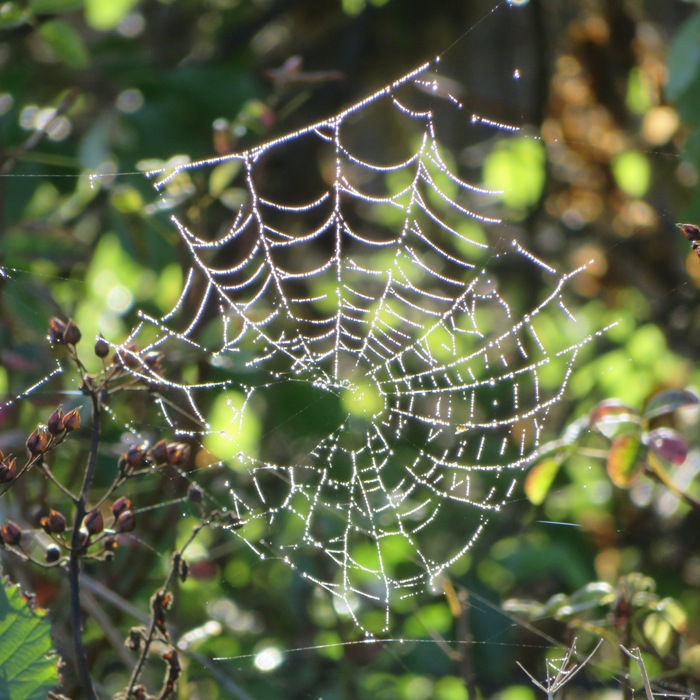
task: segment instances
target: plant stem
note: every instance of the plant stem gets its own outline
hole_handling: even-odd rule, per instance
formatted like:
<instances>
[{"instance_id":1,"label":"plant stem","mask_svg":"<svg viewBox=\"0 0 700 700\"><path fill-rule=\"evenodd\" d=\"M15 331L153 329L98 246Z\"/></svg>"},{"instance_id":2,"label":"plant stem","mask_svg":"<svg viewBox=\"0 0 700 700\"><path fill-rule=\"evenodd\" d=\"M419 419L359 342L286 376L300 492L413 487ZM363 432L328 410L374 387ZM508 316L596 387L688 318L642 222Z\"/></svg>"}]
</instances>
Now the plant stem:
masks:
<instances>
[{"instance_id":1,"label":"plant stem","mask_svg":"<svg viewBox=\"0 0 700 700\"><path fill-rule=\"evenodd\" d=\"M86 506L87 498L93 479L96 465L101 429L101 409L98 395L95 391L91 391L90 396L92 404L92 433L90 450L87 466L79 495L75 502L75 518L71 542L71 550L68 565L68 570L74 652L78 675L83 686L88 700L97 700L88 666L82 634L82 619L80 599L80 571L83 546L81 531L81 525L86 513Z\"/></svg>"}]
</instances>

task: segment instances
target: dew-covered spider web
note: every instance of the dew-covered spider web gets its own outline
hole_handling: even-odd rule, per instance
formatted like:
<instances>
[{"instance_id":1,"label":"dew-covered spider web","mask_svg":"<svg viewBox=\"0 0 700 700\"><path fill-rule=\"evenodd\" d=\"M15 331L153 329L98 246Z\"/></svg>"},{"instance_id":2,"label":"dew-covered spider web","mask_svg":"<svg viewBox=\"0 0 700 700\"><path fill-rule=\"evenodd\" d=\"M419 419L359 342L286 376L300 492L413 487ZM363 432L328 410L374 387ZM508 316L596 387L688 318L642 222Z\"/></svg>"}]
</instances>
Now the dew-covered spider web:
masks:
<instances>
[{"instance_id":1,"label":"dew-covered spider web","mask_svg":"<svg viewBox=\"0 0 700 700\"><path fill-rule=\"evenodd\" d=\"M201 446L197 467L226 466L228 494L218 494L241 522L235 532L260 558L278 557L304 578L328 591L359 626L363 606L379 607L387 630L393 601L439 586L442 573L471 548L484 527L509 500L517 479L538 448L548 415L563 395L580 349L596 335L578 324L564 297L573 273L561 273L530 253L526 241L514 238L499 212L499 192L481 185L481 158L509 139L524 138L520 128L474 112L459 85L436 58L338 114L254 148L197 163L179 157L149 172L160 198L155 208L168 211L191 261L179 300L162 319L141 314L141 322L122 347L134 347L134 371L158 391L161 413L176 432ZM147 369L146 353L168 347L202 360L207 381L176 378ZM443 134L458 127L471 135L460 162L449 149ZM191 203L204 190L214 194L207 214Z\"/></svg>"},{"instance_id":2,"label":"dew-covered spider web","mask_svg":"<svg viewBox=\"0 0 700 700\"><path fill-rule=\"evenodd\" d=\"M162 318L141 312L139 324L118 347L126 369L148 385L169 431L194 446L194 469L186 478L203 484L209 472L227 475L210 487L209 498L236 516L233 532L259 559L280 559L300 576L333 595L337 608L365 630L365 610L380 610L380 623L373 631L388 631L393 604L427 589L440 590L444 572L471 549L484 527L508 503L519 477L537 452L548 417L564 394L578 354L600 332L579 322L565 300L574 272L561 272L534 255L521 227L504 219L501 187L484 183L483 162L510 143L533 141L522 127L476 107L458 71L437 57L335 115L258 146L196 163L175 155L168 163L144 165L159 195L151 211L169 216L190 264L178 301ZM157 350L186 371L161 370L149 361ZM131 429L140 438L148 427Z\"/></svg>"}]
</instances>

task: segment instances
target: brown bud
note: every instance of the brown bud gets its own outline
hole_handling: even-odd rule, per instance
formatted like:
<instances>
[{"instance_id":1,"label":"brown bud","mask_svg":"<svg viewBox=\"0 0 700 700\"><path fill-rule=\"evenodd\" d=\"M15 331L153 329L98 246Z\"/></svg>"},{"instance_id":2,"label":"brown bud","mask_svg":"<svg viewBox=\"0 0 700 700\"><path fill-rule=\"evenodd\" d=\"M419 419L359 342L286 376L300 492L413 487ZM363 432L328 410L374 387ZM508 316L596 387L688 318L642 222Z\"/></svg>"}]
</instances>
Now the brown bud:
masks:
<instances>
[{"instance_id":1,"label":"brown bud","mask_svg":"<svg viewBox=\"0 0 700 700\"><path fill-rule=\"evenodd\" d=\"M114 535L108 535L104 540L103 544L105 552L114 552L118 547L118 537Z\"/></svg>"},{"instance_id":2,"label":"brown bud","mask_svg":"<svg viewBox=\"0 0 700 700\"><path fill-rule=\"evenodd\" d=\"M104 528L104 520L100 510L93 510L86 515L83 524L89 535L93 535L101 533Z\"/></svg>"},{"instance_id":3,"label":"brown bud","mask_svg":"<svg viewBox=\"0 0 700 700\"><path fill-rule=\"evenodd\" d=\"M5 544L11 546L19 546L21 541L22 533L21 529L17 524L12 521L8 521L0 527L0 537Z\"/></svg>"},{"instance_id":4,"label":"brown bud","mask_svg":"<svg viewBox=\"0 0 700 700\"><path fill-rule=\"evenodd\" d=\"M125 455L130 467L135 468L140 468L147 462L147 448L145 444L139 444L141 445L132 446Z\"/></svg>"},{"instance_id":5,"label":"brown bud","mask_svg":"<svg viewBox=\"0 0 700 700\"><path fill-rule=\"evenodd\" d=\"M151 448L150 453L151 458L152 462L156 465L164 464L168 462L168 448L167 444L165 440L160 440Z\"/></svg>"},{"instance_id":6,"label":"brown bud","mask_svg":"<svg viewBox=\"0 0 700 700\"><path fill-rule=\"evenodd\" d=\"M47 422L47 428L51 434L58 435L64 431L64 419L65 415L60 405L50 416Z\"/></svg>"},{"instance_id":7,"label":"brown bud","mask_svg":"<svg viewBox=\"0 0 700 700\"><path fill-rule=\"evenodd\" d=\"M12 481L15 477L17 472L15 459L11 457L5 457L0 462L0 483L6 483Z\"/></svg>"},{"instance_id":8,"label":"brown bud","mask_svg":"<svg viewBox=\"0 0 700 700\"><path fill-rule=\"evenodd\" d=\"M102 335L99 335L95 343L94 350L96 356L102 359L106 358L109 353L110 349L109 343L106 341Z\"/></svg>"},{"instance_id":9,"label":"brown bud","mask_svg":"<svg viewBox=\"0 0 700 700\"><path fill-rule=\"evenodd\" d=\"M67 327L66 323L55 317L50 320L48 337L51 342L59 344L63 344L63 336Z\"/></svg>"},{"instance_id":10,"label":"brown bud","mask_svg":"<svg viewBox=\"0 0 700 700\"><path fill-rule=\"evenodd\" d=\"M63 335L63 341L67 344L71 345L75 345L82 339L82 335L78 327L72 319L70 319L67 325Z\"/></svg>"},{"instance_id":11,"label":"brown bud","mask_svg":"<svg viewBox=\"0 0 700 700\"><path fill-rule=\"evenodd\" d=\"M115 529L120 533L132 532L135 528L135 513L131 510L125 510L118 517Z\"/></svg>"},{"instance_id":12,"label":"brown bud","mask_svg":"<svg viewBox=\"0 0 700 700\"><path fill-rule=\"evenodd\" d=\"M61 551L59 547L55 544L51 544L47 546L45 553L45 561L48 563L53 563L59 560L61 555Z\"/></svg>"},{"instance_id":13,"label":"brown bud","mask_svg":"<svg viewBox=\"0 0 700 700\"><path fill-rule=\"evenodd\" d=\"M50 434L45 426L39 426L29 437L26 442L26 446L31 457L42 454L47 450L51 440Z\"/></svg>"},{"instance_id":14,"label":"brown bud","mask_svg":"<svg viewBox=\"0 0 700 700\"><path fill-rule=\"evenodd\" d=\"M147 368L153 372L157 373L161 368L162 361L163 355L156 351L152 351L147 353L143 356L143 361Z\"/></svg>"},{"instance_id":15,"label":"brown bud","mask_svg":"<svg viewBox=\"0 0 700 700\"><path fill-rule=\"evenodd\" d=\"M140 650L143 637L142 632L140 628L131 628L128 636L125 642L126 647L134 652Z\"/></svg>"},{"instance_id":16,"label":"brown bud","mask_svg":"<svg viewBox=\"0 0 700 700\"><path fill-rule=\"evenodd\" d=\"M190 445L182 443L178 443L176 444L171 444L167 445L167 462L174 466L184 466L188 463L190 454Z\"/></svg>"},{"instance_id":17,"label":"brown bud","mask_svg":"<svg viewBox=\"0 0 700 700\"><path fill-rule=\"evenodd\" d=\"M41 517L40 525L47 534L59 534L64 532L66 527L66 520L64 515L58 511L54 510L51 510L48 516Z\"/></svg>"},{"instance_id":18,"label":"brown bud","mask_svg":"<svg viewBox=\"0 0 700 700\"><path fill-rule=\"evenodd\" d=\"M125 511L131 509L132 505L131 499L125 496L121 496L113 503L111 509L113 514L116 519Z\"/></svg>"},{"instance_id":19,"label":"brown bud","mask_svg":"<svg viewBox=\"0 0 700 700\"><path fill-rule=\"evenodd\" d=\"M66 432L71 432L76 430L81 426L81 421L79 409L76 408L70 411L66 414L64 418L64 428Z\"/></svg>"},{"instance_id":20,"label":"brown bud","mask_svg":"<svg viewBox=\"0 0 700 700\"><path fill-rule=\"evenodd\" d=\"M130 369L135 369L141 366L141 361L139 355L141 351L139 347L134 344L130 344L126 346L117 348L113 358L114 363Z\"/></svg>"}]
</instances>

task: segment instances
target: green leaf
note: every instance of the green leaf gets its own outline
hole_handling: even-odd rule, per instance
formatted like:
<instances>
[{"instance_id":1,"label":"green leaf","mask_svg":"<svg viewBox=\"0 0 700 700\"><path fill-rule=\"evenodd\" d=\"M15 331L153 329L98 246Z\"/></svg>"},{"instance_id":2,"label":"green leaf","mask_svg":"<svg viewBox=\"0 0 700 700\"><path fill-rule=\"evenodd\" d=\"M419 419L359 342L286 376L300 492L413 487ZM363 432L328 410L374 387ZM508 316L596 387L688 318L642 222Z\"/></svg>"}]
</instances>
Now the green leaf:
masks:
<instances>
[{"instance_id":1,"label":"green leaf","mask_svg":"<svg viewBox=\"0 0 700 700\"><path fill-rule=\"evenodd\" d=\"M697 79L700 66L700 44L698 44L698 36L700 32L700 11L687 20L677 32L670 48L668 60L668 69L669 77L666 86L666 96L671 100L677 100Z\"/></svg>"},{"instance_id":2,"label":"green leaf","mask_svg":"<svg viewBox=\"0 0 700 700\"><path fill-rule=\"evenodd\" d=\"M29 7L35 15L48 14L55 14L73 11L83 7L83 0L30 0Z\"/></svg>"},{"instance_id":3,"label":"green leaf","mask_svg":"<svg viewBox=\"0 0 700 700\"><path fill-rule=\"evenodd\" d=\"M53 655L53 647L50 635L50 623L44 612L35 609L17 587L4 580L0 585L0 696L5 700L44 700L50 690L59 684L57 657Z\"/></svg>"},{"instance_id":4,"label":"green leaf","mask_svg":"<svg viewBox=\"0 0 700 700\"><path fill-rule=\"evenodd\" d=\"M525 494L532 504L539 505L543 502L559 470L561 460L556 458L550 458L539 461L528 473L524 486Z\"/></svg>"},{"instance_id":5,"label":"green leaf","mask_svg":"<svg viewBox=\"0 0 700 700\"><path fill-rule=\"evenodd\" d=\"M686 390L669 390L657 394L651 398L644 411L644 417L648 420L671 413L680 408L693 405L698 405L700 401L694 393Z\"/></svg>"},{"instance_id":6,"label":"green leaf","mask_svg":"<svg viewBox=\"0 0 700 700\"><path fill-rule=\"evenodd\" d=\"M608 474L614 485L626 489L639 475L643 469L643 461L639 459L641 444L639 438L635 435L626 435L616 438L613 442L609 451L606 465Z\"/></svg>"},{"instance_id":7,"label":"green leaf","mask_svg":"<svg viewBox=\"0 0 700 700\"><path fill-rule=\"evenodd\" d=\"M61 20L51 20L42 24L37 32L63 63L73 68L85 68L89 62L89 53L83 40L77 32L67 23Z\"/></svg>"}]
</instances>

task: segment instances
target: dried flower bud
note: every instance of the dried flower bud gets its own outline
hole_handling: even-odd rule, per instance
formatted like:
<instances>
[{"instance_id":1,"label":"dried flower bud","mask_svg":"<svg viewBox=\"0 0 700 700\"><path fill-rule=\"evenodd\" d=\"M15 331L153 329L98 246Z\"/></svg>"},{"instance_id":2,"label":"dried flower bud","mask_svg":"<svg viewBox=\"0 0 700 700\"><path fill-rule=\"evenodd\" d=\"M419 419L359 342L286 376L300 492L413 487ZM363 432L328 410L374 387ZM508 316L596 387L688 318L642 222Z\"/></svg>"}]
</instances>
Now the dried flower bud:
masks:
<instances>
[{"instance_id":1,"label":"dried flower bud","mask_svg":"<svg viewBox=\"0 0 700 700\"><path fill-rule=\"evenodd\" d=\"M111 510L116 520L124 511L131 510L132 504L131 499L125 496L121 496L113 503Z\"/></svg>"},{"instance_id":2,"label":"dried flower bud","mask_svg":"<svg viewBox=\"0 0 700 700\"><path fill-rule=\"evenodd\" d=\"M50 433L54 435L58 435L64 431L64 421L65 415L60 405L49 417L47 423L47 428Z\"/></svg>"},{"instance_id":3,"label":"dried flower bud","mask_svg":"<svg viewBox=\"0 0 700 700\"><path fill-rule=\"evenodd\" d=\"M184 466L188 463L190 455L190 445L182 443L178 443L176 444L171 444L167 445L167 462L174 466Z\"/></svg>"},{"instance_id":4,"label":"dried flower bud","mask_svg":"<svg viewBox=\"0 0 700 700\"><path fill-rule=\"evenodd\" d=\"M152 351L145 354L142 359L146 367L153 372L157 373L161 368L163 356L162 354L156 351Z\"/></svg>"},{"instance_id":5,"label":"dried flower bud","mask_svg":"<svg viewBox=\"0 0 700 700\"><path fill-rule=\"evenodd\" d=\"M47 450L51 440L50 434L45 426L39 426L29 437L26 442L26 446L31 457L42 454Z\"/></svg>"},{"instance_id":6,"label":"dried flower bud","mask_svg":"<svg viewBox=\"0 0 700 700\"><path fill-rule=\"evenodd\" d=\"M106 358L110 351L110 347L108 342L104 338L102 335L99 335L95 343L94 347L94 351L96 356L102 359Z\"/></svg>"},{"instance_id":7,"label":"dried flower bud","mask_svg":"<svg viewBox=\"0 0 700 700\"><path fill-rule=\"evenodd\" d=\"M22 533L21 529L17 524L12 521L8 521L0 527L0 537L5 544L11 546L19 546L21 541Z\"/></svg>"},{"instance_id":8,"label":"dried flower bud","mask_svg":"<svg viewBox=\"0 0 700 700\"><path fill-rule=\"evenodd\" d=\"M81 426L81 421L79 409L76 408L65 414L64 421L64 427L66 432L71 432L76 430Z\"/></svg>"},{"instance_id":9,"label":"dried flower bud","mask_svg":"<svg viewBox=\"0 0 700 700\"><path fill-rule=\"evenodd\" d=\"M168 462L168 447L165 440L160 440L151 448L150 453L151 461L156 465L164 464Z\"/></svg>"},{"instance_id":10,"label":"dried flower bud","mask_svg":"<svg viewBox=\"0 0 700 700\"><path fill-rule=\"evenodd\" d=\"M40 525L47 534L59 534L64 532L66 528L66 520L64 515L58 511L54 510L51 510L48 516L41 517Z\"/></svg>"},{"instance_id":11,"label":"dried flower bud","mask_svg":"<svg viewBox=\"0 0 700 700\"><path fill-rule=\"evenodd\" d=\"M11 457L5 457L0 462L0 483L6 483L12 481L15 477L17 472L15 459Z\"/></svg>"},{"instance_id":12,"label":"dried flower bud","mask_svg":"<svg viewBox=\"0 0 700 700\"><path fill-rule=\"evenodd\" d=\"M132 532L135 528L135 513L131 510L126 510L117 517L116 528L117 532L121 533Z\"/></svg>"},{"instance_id":13,"label":"dried flower bud","mask_svg":"<svg viewBox=\"0 0 700 700\"><path fill-rule=\"evenodd\" d=\"M105 552L114 552L118 547L119 542L118 541L118 537L114 535L108 535L104 540L103 544Z\"/></svg>"},{"instance_id":14,"label":"dried flower bud","mask_svg":"<svg viewBox=\"0 0 700 700\"><path fill-rule=\"evenodd\" d=\"M130 467L137 468L143 467L147 460L147 447L143 444L132 446L125 455Z\"/></svg>"},{"instance_id":15,"label":"dried flower bud","mask_svg":"<svg viewBox=\"0 0 700 700\"><path fill-rule=\"evenodd\" d=\"M129 634L125 642L126 647L132 651L136 652L140 650L143 637L141 629L135 627L130 629ZM142 688L144 686L137 686Z\"/></svg>"},{"instance_id":16,"label":"dried flower bud","mask_svg":"<svg viewBox=\"0 0 700 700\"><path fill-rule=\"evenodd\" d=\"M63 341L67 344L71 345L75 345L82 339L82 335L78 327L72 319L70 319L67 325L63 335Z\"/></svg>"},{"instance_id":17,"label":"dried flower bud","mask_svg":"<svg viewBox=\"0 0 700 700\"><path fill-rule=\"evenodd\" d=\"M190 500L196 503L201 503L203 495L202 490L194 484L191 484L188 490L188 495Z\"/></svg>"},{"instance_id":18,"label":"dried flower bud","mask_svg":"<svg viewBox=\"0 0 700 700\"><path fill-rule=\"evenodd\" d=\"M83 522L83 525L90 536L101 533L104 528L104 520L100 510L93 510L86 515Z\"/></svg>"},{"instance_id":19,"label":"dried flower bud","mask_svg":"<svg viewBox=\"0 0 700 700\"><path fill-rule=\"evenodd\" d=\"M63 344L63 336L67 327L66 323L55 317L50 320L48 337L51 342L59 344Z\"/></svg>"},{"instance_id":20,"label":"dried flower bud","mask_svg":"<svg viewBox=\"0 0 700 700\"><path fill-rule=\"evenodd\" d=\"M61 551L59 547L55 544L51 544L47 546L45 553L45 561L48 563L53 563L59 560L61 555Z\"/></svg>"},{"instance_id":21,"label":"dried flower bud","mask_svg":"<svg viewBox=\"0 0 700 700\"><path fill-rule=\"evenodd\" d=\"M139 355L141 351L139 347L134 344L130 344L126 346L117 348L113 358L114 363L130 369L135 369L141 366L141 360Z\"/></svg>"}]
</instances>

